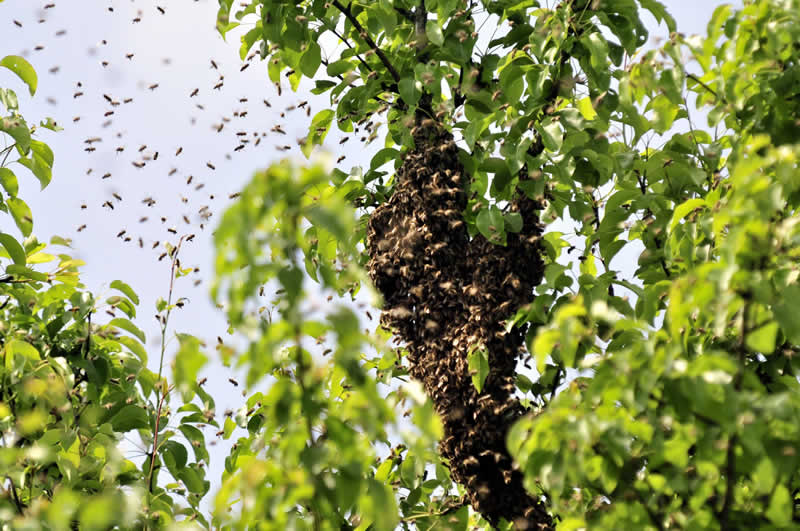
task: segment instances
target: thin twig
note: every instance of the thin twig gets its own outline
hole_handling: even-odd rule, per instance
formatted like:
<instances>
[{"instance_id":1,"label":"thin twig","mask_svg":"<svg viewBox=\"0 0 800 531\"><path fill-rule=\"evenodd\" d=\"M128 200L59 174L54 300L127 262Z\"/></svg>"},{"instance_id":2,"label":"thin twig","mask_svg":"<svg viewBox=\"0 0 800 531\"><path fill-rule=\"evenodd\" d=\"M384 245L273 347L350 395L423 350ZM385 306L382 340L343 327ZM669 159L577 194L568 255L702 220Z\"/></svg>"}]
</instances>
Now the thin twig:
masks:
<instances>
[{"instance_id":1,"label":"thin twig","mask_svg":"<svg viewBox=\"0 0 800 531\"><path fill-rule=\"evenodd\" d=\"M172 307L171 301L172 299L175 276L175 270L177 263L178 255L185 236L181 236L176 247L174 249L172 255L172 261L170 271L170 282L166 310L166 314L161 322L161 349L158 376L159 380L161 379L163 368L163 363L165 354L167 322L171 313Z\"/></svg>"},{"instance_id":2,"label":"thin twig","mask_svg":"<svg viewBox=\"0 0 800 531\"><path fill-rule=\"evenodd\" d=\"M718 95L716 91L715 91L705 83L698 78L698 77L693 74L687 74L687 78L692 80L699 84L710 93L717 99L722 99ZM726 101L723 98L722 101Z\"/></svg>"},{"instance_id":3,"label":"thin twig","mask_svg":"<svg viewBox=\"0 0 800 531\"><path fill-rule=\"evenodd\" d=\"M329 24L327 20L321 19L326 28L330 31L345 44L348 48L353 49L354 48L345 37L338 32L335 27ZM358 54L356 52L355 56L363 66L367 68L371 72L373 71L372 67Z\"/></svg>"},{"instance_id":4,"label":"thin twig","mask_svg":"<svg viewBox=\"0 0 800 531\"><path fill-rule=\"evenodd\" d=\"M401 78L397 71L390 62L385 54L377 45L371 37L361 25L353 14L349 7L346 7L339 2L339 0L333 0L332 5L341 11L350 22L362 38L364 39L368 46L374 50L376 54L392 76L395 82L399 82Z\"/></svg>"},{"instance_id":5,"label":"thin twig","mask_svg":"<svg viewBox=\"0 0 800 531\"><path fill-rule=\"evenodd\" d=\"M24 507L20 499L15 485L11 477L7 475L6 478L9 482L11 486L12 497L13 497L18 513L21 515L24 513Z\"/></svg>"}]
</instances>

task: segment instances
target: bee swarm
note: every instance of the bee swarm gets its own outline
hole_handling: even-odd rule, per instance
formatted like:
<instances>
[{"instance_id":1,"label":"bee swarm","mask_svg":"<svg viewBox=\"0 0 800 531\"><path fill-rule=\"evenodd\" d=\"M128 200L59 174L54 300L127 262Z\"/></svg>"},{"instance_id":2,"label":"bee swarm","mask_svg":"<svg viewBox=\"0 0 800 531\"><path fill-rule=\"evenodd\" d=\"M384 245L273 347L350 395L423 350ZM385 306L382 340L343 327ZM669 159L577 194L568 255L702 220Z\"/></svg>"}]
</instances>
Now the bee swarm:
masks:
<instances>
[{"instance_id":1,"label":"bee swarm","mask_svg":"<svg viewBox=\"0 0 800 531\"><path fill-rule=\"evenodd\" d=\"M375 210L368 224L369 275L385 299L380 323L394 332L397 340L407 345L411 376L421 381L442 419L445 433L439 451L449 463L452 478L465 486L472 506L495 526L503 517L520 528L536 529L553 525L542 503L524 490L521 473L514 467L505 445L508 428L527 411L514 396L517 359L523 352L525 330L517 327L506 333L503 321L534 298L533 289L542 280L543 266L538 238L542 229L537 215L542 206L519 191L510 208L523 216L523 229L519 234L508 233L506 246L494 245L480 235L470 238L461 214L468 202L462 186L466 177L451 134L437 126L423 123L412 130L416 148L407 152L398 171L395 191L389 200ZM487 349L490 370L480 394L473 385L468 365L468 352L479 347Z\"/></svg>"}]
</instances>

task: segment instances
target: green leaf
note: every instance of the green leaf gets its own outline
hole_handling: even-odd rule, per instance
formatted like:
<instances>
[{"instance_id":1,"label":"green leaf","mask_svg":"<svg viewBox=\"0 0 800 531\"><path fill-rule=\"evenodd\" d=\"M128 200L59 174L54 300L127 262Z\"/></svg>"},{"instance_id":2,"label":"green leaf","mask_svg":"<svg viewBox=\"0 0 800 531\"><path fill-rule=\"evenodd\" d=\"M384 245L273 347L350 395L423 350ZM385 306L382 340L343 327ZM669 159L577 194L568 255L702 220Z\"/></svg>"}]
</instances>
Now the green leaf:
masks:
<instances>
[{"instance_id":1,"label":"green leaf","mask_svg":"<svg viewBox=\"0 0 800 531\"><path fill-rule=\"evenodd\" d=\"M28 342L17 339L11 339L5 346L5 366L8 367L12 366L13 358L20 356L28 359L32 361L39 361L41 357L37 349Z\"/></svg>"},{"instance_id":2,"label":"green leaf","mask_svg":"<svg viewBox=\"0 0 800 531\"><path fill-rule=\"evenodd\" d=\"M50 182L52 178L52 168L53 154L49 147L45 144L34 139L31 143L31 151L32 155L30 158L24 157L19 157L18 162L29 169L40 182L41 189L44 189Z\"/></svg>"},{"instance_id":3,"label":"green leaf","mask_svg":"<svg viewBox=\"0 0 800 531\"><path fill-rule=\"evenodd\" d=\"M481 234L489 241L497 241L504 233L504 219L501 211L495 205L482 209L478 214L476 221L476 226Z\"/></svg>"},{"instance_id":4,"label":"green leaf","mask_svg":"<svg viewBox=\"0 0 800 531\"><path fill-rule=\"evenodd\" d=\"M14 111L18 110L18 99L16 93L10 89L0 88L0 102L5 106L7 110Z\"/></svg>"},{"instance_id":5,"label":"green leaf","mask_svg":"<svg viewBox=\"0 0 800 531\"><path fill-rule=\"evenodd\" d=\"M523 226L523 222L521 214L518 212L510 212L504 215L505 226L509 232L517 233L520 232Z\"/></svg>"},{"instance_id":6,"label":"green leaf","mask_svg":"<svg viewBox=\"0 0 800 531\"><path fill-rule=\"evenodd\" d=\"M202 432L196 427L186 424L182 424L178 428L188 440L192 443L192 447L197 461L202 461L209 462L209 455L206 447L205 438Z\"/></svg>"},{"instance_id":7,"label":"green leaf","mask_svg":"<svg viewBox=\"0 0 800 531\"><path fill-rule=\"evenodd\" d=\"M23 118L18 116L11 116L9 117L0 118L0 131L9 134L15 141L20 152L25 155L30 151L31 138L30 134L30 130Z\"/></svg>"},{"instance_id":8,"label":"green leaf","mask_svg":"<svg viewBox=\"0 0 800 531\"><path fill-rule=\"evenodd\" d=\"M536 124L536 129L541 136L544 145L547 150L553 152L557 152L560 150L563 140L561 128L558 122L549 117L540 124Z\"/></svg>"},{"instance_id":9,"label":"green leaf","mask_svg":"<svg viewBox=\"0 0 800 531\"><path fill-rule=\"evenodd\" d=\"M376 153L373 157L370 162L370 169L375 170L379 168L385 164L390 161L395 161L399 155L399 150L392 148L383 148Z\"/></svg>"},{"instance_id":10,"label":"green leaf","mask_svg":"<svg viewBox=\"0 0 800 531\"><path fill-rule=\"evenodd\" d=\"M321 62L321 47L314 41L310 41L300 60L300 70L305 76L311 78L316 74Z\"/></svg>"},{"instance_id":11,"label":"green leaf","mask_svg":"<svg viewBox=\"0 0 800 531\"><path fill-rule=\"evenodd\" d=\"M146 351L140 342L132 338L125 336L119 336L116 340L121 344L125 346L135 355L136 355L143 364L146 364L148 359Z\"/></svg>"},{"instance_id":12,"label":"green leaf","mask_svg":"<svg viewBox=\"0 0 800 531\"><path fill-rule=\"evenodd\" d=\"M675 208L669 228L669 231L672 232L677 224L688 214L697 208L705 207L706 203L704 199L694 198L686 201L677 207Z\"/></svg>"},{"instance_id":13,"label":"green leaf","mask_svg":"<svg viewBox=\"0 0 800 531\"><path fill-rule=\"evenodd\" d=\"M80 515L80 524L78 527L83 530L94 531L100 531L114 526L115 515L119 515L119 509L118 505L110 495L102 495L94 497L88 497L84 500Z\"/></svg>"},{"instance_id":14,"label":"green leaf","mask_svg":"<svg viewBox=\"0 0 800 531\"><path fill-rule=\"evenodd\" d=\"M468 354L468 365L471 376L472 382L478 392L482 392L483 386L489 373L489 368L488 351L482 346L480 347L473 347Z\"/></svg>"},{"instance_id":15,"label":"green leaf","mask_svg":"<svg viewBox=\"0 0 800 531\"><path fill-rule=\"evenodd\" d=\"M10 197L5 201L16 224L24 236L26 237L31 234L33 223L32 213L28 205L23 200L16 197Z\"/></svg>"},{"instance_id":16,"label":"green leaf","mask_svg":"<svg viewBox=\"0 0 800 531\"><path fill-rule=\"evenodd\" d=\"M169 440L164 443L162 451L165 455L169 455L169 459L171 459L171 463L168 459L164 459L166 463L174 464L175 472L185 467L188 461L188 452L184 446L176 441ZM173 472L172 467L169 472Z\"/></svg>"},{"instance_id":17,"label":"green leaf","mask_svg":"<svg viewBox=\"0 0 800 531\"><path fill-rule=\"evenodd\" d=\"M115 280L110 283L110 288L115 289L121 292L127 296L133 303L135 305L139 305L139 300L138 296L131 287L127 284L119 280Z\"/></svg>"},{"instance_id":18,"label":"green leaf","mask_svg":"<svg viewBox=\"0 0 800 531\"><path fill-rule=\"evenodd\" d=\"M126 331L130 333L140 340L142 343L146 343L146 337L143 331L137 327L134 323L129 320L125 318L118 317L111 320L108 324Z\"/></svg>"},{"instance_id":19,"label":"green leaf","mask_svg":"<svg viewBox=\"0 0 800 531\"><path fill-rule=\"evenodd\" d=\"M332 77L341 76L355 68L355 65L350 61L342 59L328 64L326 71L328 75Z\"/></svg>"},{"instance_id":20,"label":"green leaf","mask_svg":"<svg viewBox=\"0 0 800 531\"><path fill-rule=\"evenodd\" d=\"M437 46L441 46L444 42L444 37L441 28L436 20L427 20L425 30L427 36L430 42L431 42Z\"/></svg>"},{"instance_id":21,"label":"green leaf","mask_svg":"<svg viewBox=\"0 0 800 531\"><path fill-rule=\"evenodd\" d=\"M783 288L783 300L774 306L773 310L776 318L783 332L792 344L800 344L800 321L797 317L800 313L800 286L794 285L790 285Z\"/></svg>"},{"instance_id":22,"label":"green leaf","mask_svg":"<svg viewBox=\"0 0 800 531\"><path fill-rule=\"evenodd\" d=\"M773 321L766 324L756 329L749 332L746 337L746 343L749 348L755 351L766 355L771 353L775 350L775 346L778 329L778 323Z\"/></svg>"},{"instance_id":23,"label":"green leaf","mask_svg":"<svg viewBox=\"0 0 800 531\"><path fill-rule=\"evenodd\" d=\"M44 273L36 271L22 265L11 264L6 267L6 273L11 274L20 278L28 279L36 281L43 282L47 280L48 276Z\"/></svg>"},{"instance_id":24,"label":"green leaf","mask_svg":"<svg viewBox=\"0 0 800 531\"><path fill-rule=\"evenodd\" d=\"M324 109L316 113L310 124L306 141L302 147L303 154L308 158L315 145L321 145L328 133L333 120L335 117L335 111L331 109Z\"/></svg>"},{"instance_id":25,"label":"green leaf","mask_svg":"<svg viewBox=\"0 0 800 531\"><path fill-rule=\"evenodd\" d=\"M0 233L0 243L6 250L9 256L15 264L24 266L26 263L26 254L22 246L15 238L8 234L4 233Z\"/></svg>"},{"instance_id":26,"label":"green leaf","mask_svg":"<svg viewBox=\"0 0 800 531\"><path fill-rule=\"evenodd\" d=\"M29 90L31 97L35 94L37 87L37 75L35 70L29 62L22 57L14 55L9 55L0 60L0 66L7 68L16 74L22 81L28 85Z\"/></svg>"},{"instance_id":27,"label":"green leaf","mask_svg":"<svg viewBox=\"0 0 800 531\"><path fill-rule=\"evenodd\" d=\"M400 95L404 102L410 107L415 107L417 104L421 96L421 90L416 80L412 78L402 78L399 83L399 89Z\"/></svg>"},{"instance_id":28,"label":"green leaf","mask_svg":"<svg viewBox=\"0 0 800 531\"><path fill-rule=\"evenodd\" d=\"M16 176L10 169L6 168L0 168L0 183L10 197L16 197L18 192L18 181Z\"/></svg>"},{"instance_id":29,"label":"green leaf","mask_svg":"<svg viewBox=\"0 0 800 531\"><path fill-rule=\"evenodd\" d=\"M315 80L315 88L310 90L313 94L318 95L323 93L327 91L336 86L335 82L328 80Z\"/></svg>"},{"instance_id":30,"label":"green leaf","mask_svg":"<svg viewBox=\"0 0 800 531\"><path fill-rule=\"evenodd\" d=\"M793 506L792 496L785 485L779 483L773 493L766 515L772 523L778 526L787 526L792 522Z\"/></svg>"},{"instance_id":31,"label":"green leaf","mask_svg":"<svg viewBox=\"0 0 800 531\"><path fill-rule=\"evenodd\" d=\"M594 108L591 98L587 96L581 99L577 103L577 107L582 116L587 120L593 120L597 117L597 113Z\"/></svg>"},{"instance_id":32,"label":"green leaf","mask_svg":"<svg viewBox=\"0 0 800 531\"><path fill-rule=\"evenodd\" d=\"M49 117L44 120L40 121L40 126L46 129L56 132L62 131L64 128L57 125L53 118Z\"/></svg>"},{"instance_id":33,"label":"green leaf","mask_svg":"<svg viewBox=\"0 0 800 531\"><path fill-rule=\"evenodd\" d=\"M177 334L181 345L175 358L173 376L175 383L184 394L184 401L191 398L191 392L200 370L204 367L208 360L201 350L201 343L199 339L191 335L185 334Z\"/></svg>"},{"instance_id":34,"label":"green leaf","mask_svg":"<svg viewBox=\"0 0 800 531\"><path fill-rule=\"evenodd\" d=\"M205 491L205 484L199 472L194 468L191 467L187 468L183 468L179 473L179 478L186 486L189 491L195 494L203 494Z\"/></svg>"},{"instance_id":35,"label":"green leaf","mask_svg":"<svg viewBox=\"0 0 800 531\"><path fill-rule=\"evenodd\" d=\"M134 404L130 404L125 406L110 419L114 431L123 433L132 430L146 428L148 425L148 416L144 408Z\"/></svg>"}]
</instances>

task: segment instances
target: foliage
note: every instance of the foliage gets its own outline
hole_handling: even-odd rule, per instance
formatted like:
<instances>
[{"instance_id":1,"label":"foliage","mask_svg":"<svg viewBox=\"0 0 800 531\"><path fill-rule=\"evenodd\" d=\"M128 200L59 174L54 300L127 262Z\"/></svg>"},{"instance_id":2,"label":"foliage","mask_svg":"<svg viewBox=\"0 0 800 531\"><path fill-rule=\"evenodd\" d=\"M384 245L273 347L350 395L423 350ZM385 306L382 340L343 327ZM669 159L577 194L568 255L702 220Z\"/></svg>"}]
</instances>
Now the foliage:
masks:
<instances>
[{"instance_id":1,"label":"foliage","mask_svg":"<svg viewBox=\"0 0 800 531\"><path fill-rule=\"evenodd\" d=\"M214 425L214 400L197 384L196 373L205 361L198 339L181 334L172 385L162 374L149 371L144 333L134 323L138 302L136 292L122 281L111 282L109 294L99 297L85 291L78 273L84 262L64 253L51 254L50 247L68 247L70 242L54 235L49 246L32 235L33 220L28 206L19 195L14 163L27 168L45 188L50 181L55 156L46 143L35 138L40 128L29 125L21 115L15 91L0 87L0 99L9 115L2 119L2 131L14 141L1 151L0 183L5 191L0 208L12 217L24 239L0 232L5 273L0 282L0 328L3 362L0 369L0 519L4 528L98 529L159 526L179 518L207 522L197 508L209 485L203 468L209 459L204 436L197 426ZM22 57L7 56L0 63L11 70L36 93L36 71ZM157 315L162 326L162 346L170 310L176 307L170 300L160 302ZM122 440L137 432L144 458L137 458L131 446ZM173 278L186 273L176 266L179 246L171 249ZM175 386L182 391L183 402L173 411L170 404ZM103 311L112 317L105 325L92 318ZM60 129L48 118L39 127L56 131Z\"/></svg>"},{"instance_id":2,"label":"foliage","mask_svg":"<svg viewBox=\"0 0 800 531\"><path fill-rule=\"evenodd\" d=\"M46 187L52 174L53 154L20 115L15 92L0 88L7 114L0 128L13 143L1 152L2 205L26 239L0 233L6 276L0 281L3 364L0 368L0 520L17 527L158 527L174 521L226 528L462 528L490 525L465 503L470 487L452 482L449 463L433 450L446 434L422 386L410 380L408 350L388 347L390 332L368 332L350 304L325 304L320 297L374 296L363 268L369 258L368 219L390 197L422 127L439 127L455 139L465 178L463 219L472 238L484 238L501 252L527 222L512 206L519 192L544 205L543 223L569 222L573 234L550 230L538 240L546 267L532 303L508 314L505 332L522 334L536 372L518 371L514 394L528 413L508 428L507 450L521 469L528 492L543 499L558 529L720 529L793 528L800 522L800 446L798 213L800 139L800 1L750 0L739 10L723 5L714 12L705 37L685 37L658 0L593 1L565 0L550 8L533 1L381 0L376 2L221 0L216 26L223 36L241 23L250 28L242 37L241 57L257 46L275 83L284 75L294 90L308 77L316 94L330 94L332 109L321 110L311 121L305 154L324 142L334 122L344 134L364 126L374 141L382 119L389 132L366 170L348 173L317 163L302 168L287 160L258 172L221 221L215 236L217 278L211 294L225 308L232 330L248 341L244 349L218 345L222 359L248 369L248 387L261 386L219 429L225 439L244 429L225 461L225 473L208 515L199 506L210 486L202 466L210 459L201 427L214 421L214 402L195 378L208 358L199 339L181 333L171 380L162 374L173 281L183 274L173 247L169 297L158 305L163 340L158 373L148 369L143 335L135 325L137 295L121 281L104 301L82 290L75 259L50 253L32 235L31 211L17 195L17 177L5 164L11 153ZM462 360L479 395L491 384L497 354L486 345L471 345ZM641 51L648 35L640 16L646 11L668 26L671 35L657 50ZM12 56L1 60L35 93L37 75L24 59ZM123 456L122 436L136 430L145 449L140 465ZM486 46L477 28L484 18L499 27ZM106 309L124 314L103 325L92 322L92 315ZM330 41L346 44L338 53L327 49ZM58 263L50 272L38 271L41 263ZM407 403L411 427L399 414Z\"/></svg>"}]
</instances>

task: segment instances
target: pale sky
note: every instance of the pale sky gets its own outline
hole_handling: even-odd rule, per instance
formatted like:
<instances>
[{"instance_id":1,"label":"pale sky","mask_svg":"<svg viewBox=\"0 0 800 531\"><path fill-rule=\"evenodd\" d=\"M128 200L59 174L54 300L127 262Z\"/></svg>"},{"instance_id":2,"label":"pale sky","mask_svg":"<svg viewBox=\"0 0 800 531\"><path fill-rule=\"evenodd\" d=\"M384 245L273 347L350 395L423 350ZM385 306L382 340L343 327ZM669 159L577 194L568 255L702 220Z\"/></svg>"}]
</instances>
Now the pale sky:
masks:
<instances>
[{"instance_id":1,"label":"pale sky","mask_svg":"<svg viewBox=\"0 0 800 531\"><path fill-rule=\"evenodd\" d=\"M0 85L17 91L22 114L32 123L51 115L65 130L57 134L44 130L39 138L48 143L56 154L52 184L40 193L37 180L18 164L11 167L20 180L20 196L33 208L34 232L42 242L55 235L73 239L71 254L86 261L81 280L96 294L102 293L115 278L128 282L141 297L136 323L147 333L151 368L157 369L160 331L154 318L156 297L166 297L169 284L169 259L158 261L164 241L177 242L177 236L167 231L172 228L179 234L196 233L194 241L184 245L180 262L201 268L200 274L176 281L175 297L187 297L191 303L171 315L170 330L195 334L213 347L217 336L227 337L224 315L210 303L206 281L195 287L194 278L209 279L212 271L211 233L228 198L248 181L253 172L287 156L303 159L295 140L306 135L309 121L302 109L286 112L286 107L308 99L313 113L325 107L327 100L304 93L292 94L286 82L281 97L266 76L266 64L257 60L240 73L237 32L224 42L214 29L217 3L211 0L134 1L108 0L101 2L55 0L54 8L44 9L45 1L7 0L0 4L0 55L21 54L33 64L39 74L39 89L33 100L12 73L0 68ZM665 2L683 34L701 33L719 0L669 0ZM217 398L218 411L241 404L241 389L228 384L229 371L213 361L207 390ZM326 143L336 156L346 155L342 170L358 164L368 165L370 152L382 147L377 140L369 151L354 139L340 147L339 134L333 130ZM212 494L222 469L223 457L212 451ZM9 216L0 216L0 230L20 237ZM214 214L201 231L198 211L207 204ZM647 17L652 37L666 35L667 30ZM251 143L237 153L238 132L245 132ZM86 139L101 137L94 152L86 152ZM133 166L145 156L152 158L140 169ZM158 201L151 208L141 202L148 196ZM266 133L257 147L252 132ZM212 128L230 118L219 134ZM270 131L278 123L287 135ZM114 205L113 211L101 205L108 200ZM223 74L225 84L214 90ZM285 153L275 147L291 145ZM111 106L103 95L120 104ZM247 111L246 117L233 117L241 111ZM151 249L155 241L163 242L157 249Z\"/></svg>"}]
</instances>

